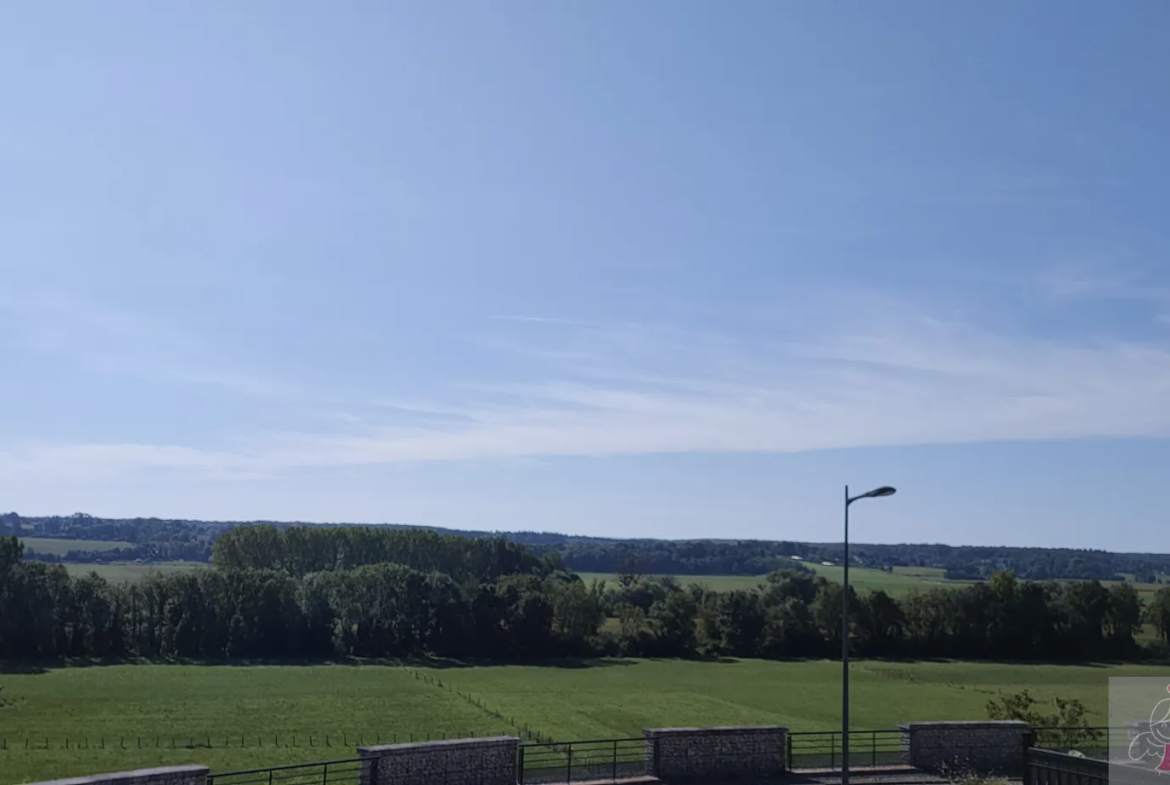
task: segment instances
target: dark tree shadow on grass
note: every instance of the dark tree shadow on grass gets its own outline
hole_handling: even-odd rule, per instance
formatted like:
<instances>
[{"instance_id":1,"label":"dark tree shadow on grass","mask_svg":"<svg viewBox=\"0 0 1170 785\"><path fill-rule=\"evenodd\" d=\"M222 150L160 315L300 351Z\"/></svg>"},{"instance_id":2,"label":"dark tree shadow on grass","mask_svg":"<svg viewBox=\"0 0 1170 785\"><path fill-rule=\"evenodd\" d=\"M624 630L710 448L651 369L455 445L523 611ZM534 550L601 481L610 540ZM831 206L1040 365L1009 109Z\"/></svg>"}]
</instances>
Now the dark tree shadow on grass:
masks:
<instances>
[{"instance_id":1,"label":"dark tree shadow on grass","mask_svg":"<svg viewBox=\"0 0 1170 785\"><path fill-rule=\"evenodd\" d=\"M298 667L321 666L356 667L407 667L440 670L494 667L525 667L578 670L635 666L640 662L654 663L671 662L698 662L730 665L754 659L716 655L684 657L599 657L565 656L536 659L516 658L467 658L427 656L384 658L332 657L202 659L198 658L86 658L27 661L0 660L0 674L37 675L60 669L100 667L141 664L216 667ZM1163 659L1078 661L1074 660L1045 660L975 659L906 656L902 657L852 657L852 661L857 664L868 662L899 664L951 664L964 665L983 664L1104 669L1121 665L1165 666L1168 661ZM777 663L833 662L837 658L792 656L766 659Z\"/></svg>"},{"instance_id":2,"label":"dark tree shadow on grass","mask_svg":"<svg viewBox=\"0 0 1170 785\"><path fill-rule=\"evenodd\" d=\"M495 667L510 667L517 666L577 670L597 668L619 667L637 665L634 660L626 658L559 657L542 659L494 659L470 658L463 659L455 658L422 658L399 661L394 664L440 670L449 669Z\"/></svg>"},{"instance_id":3,"label":"dark tree shadow on grass","mask_svg":"<svg viewBox=\"0 0 1170 785\"><path fill-rule=\"evenodd\" d=\"M136 658L87 658L42 660L30 662L0 661L0 674L40 675L50 671L71 668L94 668L142 664L240 668L261 666L268 667L307 667L311 666L424 668L441 670L448 669L520 666L576 670L636 665L635 660L615 658L562 657L539 659L503 658L499 659L423 657L397 658L370 658L350 657L273 659L267 658L200 659L196 658Z\"/></svg>"}]
</instances>

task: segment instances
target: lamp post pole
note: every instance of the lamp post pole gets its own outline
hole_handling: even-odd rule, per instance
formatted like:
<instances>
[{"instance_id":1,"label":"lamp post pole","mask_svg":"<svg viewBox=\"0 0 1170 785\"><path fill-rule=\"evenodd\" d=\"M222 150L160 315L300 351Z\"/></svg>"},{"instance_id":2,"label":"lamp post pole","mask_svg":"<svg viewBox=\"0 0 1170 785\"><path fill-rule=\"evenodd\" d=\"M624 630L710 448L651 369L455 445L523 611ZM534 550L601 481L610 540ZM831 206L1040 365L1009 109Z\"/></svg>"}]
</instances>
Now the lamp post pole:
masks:
<instances>
[{"instance_id":1,"label":"lamp post pole","mask_svg":"<svg viewBox=\"0 0 1170 785\"><path fill-rule=\"evenodd\" d=\"M850 728L849 663L848 653L849 633L849 541L848 537L849 527L849 507L851 502L847 484L845 490L844 521L844 536L842 631L842 773L841 781L843 785L849 785L849 732Z\"/></svg>"},{"instance_id":2,"label":"lamp post pole","mask_svg":"<svg viewBox=\"0 0 1170 785\"><path fill-rule=\"evenodd\" d=\"M850 725L849 710L850 706L849 685L849 566L850 561L849 548L849 507L855 501L865 498L875 498L893 495L896 491L893 487L883 486L854 497L849 496L848 486L846 484L844 498L844 537L842 621L842 741L841 746L842 754L841 785L849 785L849 739Z\"/></svg>"}]
</instances>

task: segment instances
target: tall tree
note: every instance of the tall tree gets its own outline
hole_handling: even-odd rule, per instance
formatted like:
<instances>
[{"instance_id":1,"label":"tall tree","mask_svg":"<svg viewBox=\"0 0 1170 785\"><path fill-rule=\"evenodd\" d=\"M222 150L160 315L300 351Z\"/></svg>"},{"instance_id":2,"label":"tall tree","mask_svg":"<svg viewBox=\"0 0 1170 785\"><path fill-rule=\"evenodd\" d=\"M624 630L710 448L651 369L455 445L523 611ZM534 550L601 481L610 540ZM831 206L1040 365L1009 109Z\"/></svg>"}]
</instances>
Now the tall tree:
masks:
<instances>
[{"instance_id":1,"label":"tall tree","mask_svg":"<svg viewBox=\"0 0 1170 785\"><path fill-rule=\"evenodd\" d=\"M1166 586L1157 590L1149 602L1146 609L1146 621L1153 626L1163 644L1170 645L1170 586Z\"/></svg>"}]
</instances>

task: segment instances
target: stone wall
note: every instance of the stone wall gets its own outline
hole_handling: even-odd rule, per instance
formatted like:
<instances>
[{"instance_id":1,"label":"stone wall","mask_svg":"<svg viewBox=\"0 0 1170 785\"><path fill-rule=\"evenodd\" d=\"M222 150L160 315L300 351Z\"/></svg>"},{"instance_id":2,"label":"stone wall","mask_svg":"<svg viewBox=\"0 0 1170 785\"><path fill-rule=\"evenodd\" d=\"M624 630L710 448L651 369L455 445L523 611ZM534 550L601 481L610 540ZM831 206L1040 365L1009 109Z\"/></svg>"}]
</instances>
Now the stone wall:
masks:
<instances>
[{"instance_id":1,"label":"stone wall","mask_svg":"<svg viewBox=\"0 0 1170 785\"><path fill-rule=\"evenodd\" d=\"M383 745L358 748L358 755L363 758L360 785L517 785L517 760L519 741L518 737L494 737Z\"/></svg>"},{"instance_id":2,"label":"stone wall","mask_svg":"<svg viewBox=\"0 0 1170 785\"><path fill-rule=\"evenodd\" d=\"M726 780L743 778L760 779L783 776L786 771L786 745L787 729L779 726L747 726L741 727L685 728L645 729L643 733L646 743L646 774L666 781L696 779Z\"/></svg>"},{"instance_id":3,"label":"stone wall","mask_svg":"<svg viewBox=\"0 0 1170 785\"><path fill-rule=\"evenodd\" d=\"M981 774L1018 775L1023 772L1025 743L1029 732L1028 723L1020 721L961 722L908 723L899 725L901 733L902 763L928 770L947 770L956 774L970 769Z\"/></svg>"},{"instance_id":4,"label":"stone wall","mask_svg":"<svg viewBox=\"0 0 1170 785\"><path fill-rule=\"evenodd\" d=\"M55 780L35 785L204 785L209 769L203 766L190 765L138 770Z\"/></svg>"}]
</instances>

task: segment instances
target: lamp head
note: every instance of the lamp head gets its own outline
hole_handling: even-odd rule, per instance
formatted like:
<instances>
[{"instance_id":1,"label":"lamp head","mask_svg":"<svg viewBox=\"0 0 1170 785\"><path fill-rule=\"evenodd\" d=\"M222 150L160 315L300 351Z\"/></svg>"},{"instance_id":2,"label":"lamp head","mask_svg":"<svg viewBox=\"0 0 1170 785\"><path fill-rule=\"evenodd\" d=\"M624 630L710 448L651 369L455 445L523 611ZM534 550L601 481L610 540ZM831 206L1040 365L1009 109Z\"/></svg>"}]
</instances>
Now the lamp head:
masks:
<instances>
[{"instance_id":1,"label":"lamp head","mask_svg":"<svg viewBox=\"0 0 1170 785\"><path fill-rule=\"evenodd\" d=\"M847 500L847 505L857 500L867 498L874 498L890 496L896 494L896 488L889 486L882 486L868 492L852 497Z\"/></svg>"}]
</instances>

